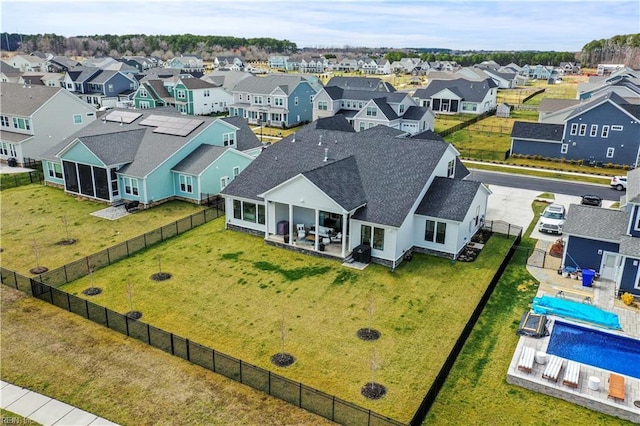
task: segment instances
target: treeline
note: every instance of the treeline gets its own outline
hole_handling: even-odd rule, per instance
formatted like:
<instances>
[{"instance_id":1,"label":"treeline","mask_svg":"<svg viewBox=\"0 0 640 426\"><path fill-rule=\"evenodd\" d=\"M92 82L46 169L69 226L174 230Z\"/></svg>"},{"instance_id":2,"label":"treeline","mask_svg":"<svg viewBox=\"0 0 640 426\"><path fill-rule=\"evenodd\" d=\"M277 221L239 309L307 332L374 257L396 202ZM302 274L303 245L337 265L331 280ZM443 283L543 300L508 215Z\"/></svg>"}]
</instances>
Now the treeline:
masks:
<instances>
[{"instance_id":1,"label":"treeline","mask_svg":"<svg viewBox=\"0 0 640 426\"><path fill-rule=\"evenodd\" d=\"M171 57L179 55L194 54L200 55L205 59L209 59L224 52L244 56L248 52L265 55L276 53L283 54L289 54L297 51L297 45L287 40L279 40L271 38L242 38L226 36L205 36L188 34L174 35L147 35L141 34L119 35L98 35L67 37L51 34L43 34L31 35L1 33L0 38L2 50L30 53L34 51L50 52L57 55L74 56L110 56L115 57L135 55L150 55L162 57Z\"/></svg>"},{"instance_id":2,"label":"treeline","mask_svg":"<svg viewBox=\"0 0 640 426\"><path fill-rule=\"evenodd\" d=\"M550 65L557 66L561 62L575 62L577 57L576 53L572 52L559 52L551 51L547 52L537 51L507 52L467 52L454 54L449 52L433 53L408 53L405 51L393 51L386 54L384 58L391 62L399 60L404 57L415 57L427 62L444 61L453 61L462 66L469 66L486 61L492 60L501 65L505 65L512 63L522 66L527 64L532 65Z\"/></svg>"},{"instance_id":3,"label":"treeline","mask_svg":"<svg viewBox=\"0 0 640 426\"><path fill-rule=\"evenodd\" d=\"M640 68L640 33L636 34L624 35L617 35L608 39L593 40L584 46L580 54L580 60L595 67L600 63L606 63L623 64L635 69Z\"/></svg>"}]
</instances>

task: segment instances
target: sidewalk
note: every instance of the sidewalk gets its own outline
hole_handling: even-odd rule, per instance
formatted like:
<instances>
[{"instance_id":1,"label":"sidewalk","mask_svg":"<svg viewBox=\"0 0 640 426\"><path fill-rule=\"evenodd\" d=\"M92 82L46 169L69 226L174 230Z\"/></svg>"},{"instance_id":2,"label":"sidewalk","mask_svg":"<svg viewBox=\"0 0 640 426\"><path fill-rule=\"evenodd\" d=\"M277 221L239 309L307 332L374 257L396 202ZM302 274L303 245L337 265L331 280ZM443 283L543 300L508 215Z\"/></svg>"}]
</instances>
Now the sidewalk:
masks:
<instances>
[{"instance_id":1,"label":"sidewalk","mask_svg":"<svg viewBox=\"0 0 640 426\"><path fill-rule=\"evenodd\" d=\"M34 421L43 425L70 426L83 426L88 425L95 426L118 425L110 421L74 407L62 402L0 380L0 407L4 409ZM17 423L18 420L10 417L3 417L2 423Z\"/></svg>"}]
</instances>

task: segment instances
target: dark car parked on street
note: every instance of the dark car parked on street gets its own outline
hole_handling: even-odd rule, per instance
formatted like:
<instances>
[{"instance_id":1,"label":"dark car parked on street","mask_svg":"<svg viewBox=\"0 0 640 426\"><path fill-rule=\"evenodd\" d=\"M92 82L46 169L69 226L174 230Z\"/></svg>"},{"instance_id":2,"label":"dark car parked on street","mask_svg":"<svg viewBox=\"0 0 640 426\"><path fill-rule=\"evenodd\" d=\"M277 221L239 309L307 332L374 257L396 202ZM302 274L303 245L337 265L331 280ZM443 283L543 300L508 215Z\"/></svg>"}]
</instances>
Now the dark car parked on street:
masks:
<instances>
[{"instance_id":1,"label":"dark car parked on street","mask_svg":"<svg viewBox=\"0 0 640 426\"><path fill-rule=\"evenodd\" d=\"M581 204L584 205L588 205L600 207L602 206L602 199L600 196L596 195L583 195L581 200Z\"/></svg>"}]
</instances>

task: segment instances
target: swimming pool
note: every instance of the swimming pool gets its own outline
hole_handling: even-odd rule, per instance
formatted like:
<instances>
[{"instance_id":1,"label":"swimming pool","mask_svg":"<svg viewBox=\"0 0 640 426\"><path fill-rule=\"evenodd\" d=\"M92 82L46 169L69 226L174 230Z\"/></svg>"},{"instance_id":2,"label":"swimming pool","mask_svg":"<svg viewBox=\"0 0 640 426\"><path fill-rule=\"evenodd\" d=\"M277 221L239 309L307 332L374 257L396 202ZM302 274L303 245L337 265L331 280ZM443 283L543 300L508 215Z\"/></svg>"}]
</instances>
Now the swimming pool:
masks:
<instances>
[{"instance_id":1,"label":"swimming pool","mask_svg":"<svg viewBox=\"0 0 640 426\"><path fill-rule=\"evenodd\" d=\"M548 346L547 353L586 364L640 379L640 340L628 338L559 321L555 321Z\"/></svg>"}]
</instances>

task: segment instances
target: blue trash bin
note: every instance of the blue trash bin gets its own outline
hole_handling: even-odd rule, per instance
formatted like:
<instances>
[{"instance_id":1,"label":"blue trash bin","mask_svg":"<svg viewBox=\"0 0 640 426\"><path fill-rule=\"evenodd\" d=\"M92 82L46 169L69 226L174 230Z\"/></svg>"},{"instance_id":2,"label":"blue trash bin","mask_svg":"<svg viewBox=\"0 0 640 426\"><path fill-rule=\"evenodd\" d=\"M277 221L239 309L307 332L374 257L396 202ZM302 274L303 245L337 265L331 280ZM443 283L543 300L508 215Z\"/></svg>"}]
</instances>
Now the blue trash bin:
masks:
<instances>
[{"instance_id":1,"label":"blue trash bin","mask_svg":"<svg viewBox=\"0 0 640 426\"><path fill-rule=\"evenodd\" d=\"M591 269L584 269L586 270L582 270L582 285L586 287L591 287L593 280L595 276L595 270Z\"/></svg>"}]
</instances>

